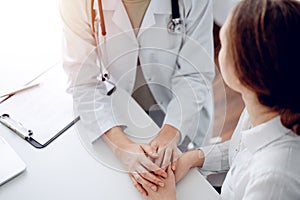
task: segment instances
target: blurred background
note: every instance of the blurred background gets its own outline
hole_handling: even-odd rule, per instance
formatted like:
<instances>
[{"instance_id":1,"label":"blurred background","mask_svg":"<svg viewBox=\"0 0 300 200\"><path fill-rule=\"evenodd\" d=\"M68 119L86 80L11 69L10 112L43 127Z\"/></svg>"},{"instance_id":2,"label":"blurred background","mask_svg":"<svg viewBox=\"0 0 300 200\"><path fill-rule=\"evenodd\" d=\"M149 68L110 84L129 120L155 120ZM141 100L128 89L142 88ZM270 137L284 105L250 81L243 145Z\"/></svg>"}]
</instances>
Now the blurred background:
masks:
<instances>
[{"instance_id":1,"label":"blurred background","mask_svg":"<svg viewBox=\"0 0 300 200\"><path fill-rule=\"evenodd\" d=\"M15 0L11 1L0 1L0 23L1 27L0 38L0 91L12 87L23 85L27 83L35 77L60 61L61 55L61 44L62 38L60 18L58 8L58 0L28 0L24 1L20 0Z\"/></svg>"}]
</instances>

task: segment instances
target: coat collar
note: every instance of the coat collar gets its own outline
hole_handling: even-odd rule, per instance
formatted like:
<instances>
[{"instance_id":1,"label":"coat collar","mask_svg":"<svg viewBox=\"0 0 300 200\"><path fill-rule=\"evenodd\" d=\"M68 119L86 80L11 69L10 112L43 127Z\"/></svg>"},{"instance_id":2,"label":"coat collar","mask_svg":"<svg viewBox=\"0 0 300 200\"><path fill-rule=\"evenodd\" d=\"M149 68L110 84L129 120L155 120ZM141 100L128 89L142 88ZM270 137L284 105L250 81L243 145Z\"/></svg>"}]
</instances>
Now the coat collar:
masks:
<instances>
[{"instance_id":1,"label":"coat collar","mask_svg":"<svg viewBox=\"0 0 300 200\"><path fill-rule=\"evenodd\" d=\"M133 30L132 29L131 23L126 12L126 10L122 2L122 0L102 0L103 8L104 11L113 11L114 13L112 19L113 22L124 32L131 38L133 38L136 42L136 37ZM142 34L144 30L156 24L155 18L155 14L171 14L171 1L169 0L151 0L151 1L148 8L146 12L142 23L138 34L138 38ZM94 9L98 10L98 0L95 0L94 5Z\"/></svg>"},{"instance_id":2,"label":"coat collar","mask_svg":"<svg viewBox=\"0 0 300 200\"><path fill-rule=\"evenodd\" d=\"M149 7L152 6L152 9L153 13L158 14L171 14L171 0L151 0ZM108 10L113 11L117 10L120 4L122 4L122 0L102 0L103 8L104 10ZM95 4L98 5L97 2L97 0L95 0Z\"/></svg>"},{"instance_id":3,"label":"coat collar","mask_svg":"<svg viewBox=\"0 0 300 200\"><path fill-rule=\"evenodd\" d=\"M280 119L280 115L264 123L250 129L242 131L242 140L245 145L250 151L250 152L254 153L259 150L270 144L278 139L291 132L291 131L283 126Z\"/></svg>"}]
</instances>

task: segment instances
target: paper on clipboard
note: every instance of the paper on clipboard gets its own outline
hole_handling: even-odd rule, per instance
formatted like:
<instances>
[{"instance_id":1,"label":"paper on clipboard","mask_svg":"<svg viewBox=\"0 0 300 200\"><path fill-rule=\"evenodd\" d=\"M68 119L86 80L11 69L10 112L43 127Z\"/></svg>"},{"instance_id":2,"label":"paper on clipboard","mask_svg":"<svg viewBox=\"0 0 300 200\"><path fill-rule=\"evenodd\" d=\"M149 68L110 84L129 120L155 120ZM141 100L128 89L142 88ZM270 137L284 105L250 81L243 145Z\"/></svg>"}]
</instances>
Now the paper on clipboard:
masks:
<instances>
[{"instance_id":1,"label":"paper on clipboard","mask_svg":"<svg viewBox=\"0 0 300 200\"><path fill-rule=\"evenodd\" d=\"M56 66L45 75L41 77L39 81L42 83L38 86L21 92L16 94L2 103L0 105L0 114L7 113L10 117L19 122L25 127L33 132L33 138L42 144L46 143L51 138L61 130L73 120L74 120L72 101L72 96L65 92L66 78L61 66Z\"/></svg>"}]
</instances>

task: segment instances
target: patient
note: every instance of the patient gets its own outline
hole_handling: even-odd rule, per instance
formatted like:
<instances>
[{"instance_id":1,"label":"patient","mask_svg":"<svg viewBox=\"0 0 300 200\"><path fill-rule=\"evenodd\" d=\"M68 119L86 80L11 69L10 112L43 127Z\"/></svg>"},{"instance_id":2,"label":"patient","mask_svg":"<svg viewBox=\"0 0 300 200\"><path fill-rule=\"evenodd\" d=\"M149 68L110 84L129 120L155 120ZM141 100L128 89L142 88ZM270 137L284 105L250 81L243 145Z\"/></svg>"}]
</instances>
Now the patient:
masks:
<instances>
[{"instance_id":1,"label":"patient","mask_svg":"<svg viewBox=\"0 0 300 200\"><path fill-rule=\"evenodd\" d=\"M220 34L222 47L219 58L221 73L227 85L234 90L240 93L246 106L233 135L231 141L203 148L185 153L178 159L175 173L168 167L168 177L165 181L165 187L154 192L145 185L150 200L165 199L172 200L176 199L175 183L184 177L191 167L200 167L204 170L217 172L228 171L227 175L222 187L221 195L223 199L299 199L300 195L300 136L300 94L300 64L299 60L300 36L300 1L286 0L244 0L237 5L222 28Z\"/></svg>"}]
</instances>

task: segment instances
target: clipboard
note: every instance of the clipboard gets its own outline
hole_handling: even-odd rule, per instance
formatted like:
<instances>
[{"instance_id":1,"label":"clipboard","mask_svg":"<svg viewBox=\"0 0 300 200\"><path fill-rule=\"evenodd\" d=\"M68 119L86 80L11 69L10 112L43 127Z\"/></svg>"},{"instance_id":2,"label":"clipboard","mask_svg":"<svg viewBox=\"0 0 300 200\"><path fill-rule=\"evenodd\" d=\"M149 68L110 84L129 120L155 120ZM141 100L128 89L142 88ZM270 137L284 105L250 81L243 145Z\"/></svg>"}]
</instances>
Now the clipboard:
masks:
<instances>
[{"instance_id":1,"label":"clipboard","mask_svg":"<svg viewBox=\"0 0 300 200\"><path fill-rule=\"evenodd\" d=\"M0 122L11 130L16 134L36 148L41 149L47 146L60 136L67 130L80 120L79 116L74 116L73 111L73 105L72 96L65 91L66 88L67 78L61 65L56 65L45 74L38 78L37 81L40 82L39 86L20 92L12 96L0 104Z\"/></svg>"},{"instance_id":2,"label":"clipboard","mask_svg":"<svg viewBox=\"0 0 300 200\"><path fill-rule=\"evenodd\" d=\"M17 121L11 118L10 117L8 114L4 114L0 116L0 122L4 125L10 129L22 138L28 142L33 146L36 148L40 149L45 147L49 145L51 143L57 138L61 135L68 129L72 126L78 121L80 120L80 117L79 116L73 120L57 133L54 135L47 141L43 144L42 144L35 139L34 139L33 135L33 131L26 128L20 123Z\"/></svg>"}]
</instances>

